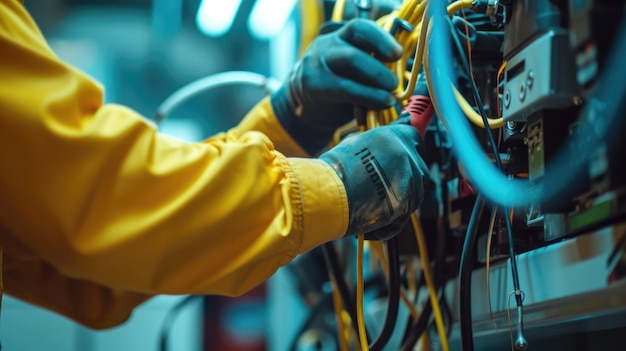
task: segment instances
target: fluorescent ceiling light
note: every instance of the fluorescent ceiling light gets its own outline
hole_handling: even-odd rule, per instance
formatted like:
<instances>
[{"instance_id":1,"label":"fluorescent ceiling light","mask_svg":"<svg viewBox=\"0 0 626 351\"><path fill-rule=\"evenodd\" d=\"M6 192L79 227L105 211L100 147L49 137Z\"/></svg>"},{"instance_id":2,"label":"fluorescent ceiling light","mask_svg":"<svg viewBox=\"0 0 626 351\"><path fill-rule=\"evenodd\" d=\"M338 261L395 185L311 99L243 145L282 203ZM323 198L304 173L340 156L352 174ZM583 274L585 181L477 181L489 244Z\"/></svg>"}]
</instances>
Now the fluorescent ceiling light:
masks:
<instances>
[{"instance_id":1,"label":"fluorescent ceiling light","mask_svg":"<svg viewBox=\"0 0 626 351\"><path fill-rule=\"evenodd\" d=\"M279 34L284 27L296 4L297 0L257 0L252 10L248 23L249 29L252 35L259 39L269 39Z\"/></svg>"},{"instance_id":2,"label":"fluorescent ceiling light","mask_svg":"<svg viewBox=\"0 0 626 351\"><path fill-rule=\"evenodd\" d=\"M242 0L202 0L197 13L196 22L198 29L207 36L216 37L222 36L229 31L232 26L234 19L241 4Z\"/></svg>"}]
</instances>

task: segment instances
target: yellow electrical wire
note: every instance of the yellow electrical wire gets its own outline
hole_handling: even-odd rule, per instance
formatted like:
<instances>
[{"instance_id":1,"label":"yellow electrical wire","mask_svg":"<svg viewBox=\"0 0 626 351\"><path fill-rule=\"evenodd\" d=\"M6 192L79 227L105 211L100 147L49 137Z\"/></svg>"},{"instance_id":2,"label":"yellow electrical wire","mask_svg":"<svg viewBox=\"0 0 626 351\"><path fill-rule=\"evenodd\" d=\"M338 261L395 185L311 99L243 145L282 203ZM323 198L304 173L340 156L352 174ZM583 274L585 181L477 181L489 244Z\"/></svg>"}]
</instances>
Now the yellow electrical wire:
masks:
<instances>
[{"instance_id":1,"label":"yellow electrical wire","mask_svg":"<svg viewBox=\"0 0 626 351\"><path fill-rule=\"evenodd\" d=\"M343 318L344 310L339 291L336 287L336 283L333 277L331 277L331 282L333 287L332 291L334 311L336 316L337 323L338 329L338 340L340 348L340 351L349 351L348 341L348 337L347 332Z\"/></svg>"},{"instance_id":2,"label":"yellow electrical wire","mask_svg":"<svg viewBox=\"0 0 626 351\"><path fill-rule=\"evenodd\" d=\"M416 6L418 5L420 1L418 0L405 0L401 5L398 15L398 17L403 18L404 18L410 13L414 11Z\"/></svg>"},{"instance_id":3,"label":"yellow electrical wire","mask_svg":"<svg viewBox=\"0 0 626 351\"><path fill-rule=\"evenodd\" d=\"M395 63L399 82L398 92L396 92L396 98L401 101L409 98L412 94L416 84L418 75L424 54L426 31L422 29L428 26L429 19L427 7L428 1L424 1L416 5L415 11L410 14L409 18L400 18L405 20L415 28L412 33L401 32L396 39L405 48L405 52L401 59ZM410 78L405 88L404 79L405 66L408 60L408 56L412 50L408 50L415 39L416 42L415 47L413 68L411 70ZM473 4L472 0L459 0L448 6L448 13L451 15L457 11L466 8L471 8ZM400 14L406 14L401 9Z\"/></svg>"},{"instance_id":4,"label":"yellow electrical wire","mask_svg":"<svg viewBox=\"0 0 626 351\"><path fill-rule=\"evenodd\" d=\"M430 40L430 20L427 9L428 1L408 0L403 2L399 9L378 19L377 23L389 32L396 18L406 21L414 28L411 32L403 31L392 33L404 50L402 57L396 62L388 65L398 75L399 86L394 95L400 102L405 103L414 90L420 68L423 64L430 91L431 84L430 69L427 57L427 44ZM448 351L449 347L438 299L430 271L423 232L417 215L413 214L411 218L417 239L426 282L443 351ZM359 235L358 239L357 260L357 327L359 331L361 350L368 351L369 347L365 328L363 305L363 263L364 235ZM359 130L374 129L380 125L388 124L397 118L397 111L393 108L381 111L368 111L366 117L366 125ZM464 113L472 123L484 127L482 118L453 85L457 102ZM446 7L450 15L460 10L472 7L473 0L459 0ZM345 7L345 0L336 0L331 19L336 20L342 20ZM418 318L418 312L411 302L403 288L401 288L401 299L408 307L413 318ZM501 128L505 122L500 118L495 119L490 118L488 122L490 128ZM379 255L384 255L382 247L371 242L372 251ZM414 64L409 73L405 68L411 54L414 54ZM388 277L388 267L386 261L381 259L381 267ZM425 332L421 341L427 341ZM437 99L431 90L431 98ZM446 124L441 114L442 123Z\"/></svg>"},{"instance_id":5,"label":"yellow electrical wire","mask_svg":"<svg viewBox=\"0 0 626 351\"><path fill-rule=\"evenodd\" d=\"M485 126L481 115L477 112L474 109L467 101L463 95L459 92L457 88L453 86L453 90L458 104L462 111L473 124L482 128L485 128ZM489 118L488 121L489 127L492 129L500 128L504 126L504 118Z\"/></svg>"},{"instance_id":6,"label":"yellow electrical wire","mask_svg":"<svg viewBox=\"0 0 626 351\"><path fill-rule=\"evenodd\" d=\"M387 279L389 279L389 269L387 261L383 258L385 257L383 248L381 242L374 241L369 243L369 246L375 256L376 255L381 263L381 267ZM400 294L401 299L407 308L408 308L412 318L416 321L419 317L419 313L414 305L408 296L411 293L417 294L415 286L408 294L403 287L401 287ZM426 351L430 351L430 343L428 333L424 332L421 337L421 343L422 349L420 350ZM415 285L414 272L412 272L413 265L409 262L407 262L407 269L411 268L411 273L407 272L410 278L413 274L413 285Z\"/></svg>"},{"instance_id":7,"label":"yellow electrical wire","mask_svg":"<svg viewBox=\"0 0 626 351\"><path fill-rule=\"evenodd\" d=\"M407 272L406 271L407 277L407 282L408 290L412 295L416 295L417 293L417 285L413 262L412 257L408 257L410 258L407 258L406 266Z\"/></svg>"},{"instance_id":8,"label":"yellow electrical wire","mask_svg":"<svg viewBox=\"0 0 626 351\"><path fill-rule=\"evenodd\" d=\"M441 339L447 343L447 337L443 325L443 321L439 321L441 318L439 308L437 301L436 292L430 288L430 273L428 267L428 259L424 260L426 253L422 230L418 217L414 214L411 218L416 234L424 266L424 273L426 281L429 286L429 290L437 327L440 337L445 336ZM484 128L484 124L480 115L476 113L465 99L451 83L458 103L461 108L468 118L474 123ZM432 99L436 101L436 97L432 89L432 81L430 73L430 64L428 58L427 46L424 53L424 70L426 77L428 87ZM469 0L462 0L454 3L448 7L448 13L455 12L462 8L471 4ZM503 126L504 122L500 119L492 119L488 122L490 128L498 128ZM426 36L426 41L429 43L431 32L429 27ZM446 122L442 115L439 112L438 114L445 126ZM442 347L445 351L447 346L442 342ZM489 260L489 253L486 259Z\"/></svg>"},{"instance_id":9,"label":"yellow electrical wire","mask_svg":"<svg viewBox=\"0 0 626 351\"><path fill-rule=\"evenodd\" d=\"M377 111L369 110L367 112L367 129L373 129L380 126L380 118L378 118L378 114Z\"/></svg>"},{"instance_id":10,"label":"yellow electrical wire","mask_svg":"<svg viewBox=\"0 0 626 351\"><path fill-rule=\"evenodd\" d=\"M318 35L320 26L321 26L324 20L324 12L321 3L317 0L302 0L300 4L301 32L300 39L300 44L298 56L302 56L307 49L314 38Z\"/></svg>"},{"instance_id":11,"label":"yellow electrical wire","mask_svg":"<svg viewBox=\"0 0 626 351\"><path fill-rule=\"evenodd\" d=\"M472 59L470 38L469 34L469 30L465 14L464 8L461 8L462 14L465 21L465 27L467 48L471 79L474 80ZM494 121L494 125L498 124L502 124L500 127L505 124L503 120L499 121L500 119L500 109L499 102L500 100L498 95L499 85L499 78L503 70L506 65L506 60L498 71L496 81L496 102L497 118L493 119ZM481 116L481 123L484 129L484 122ZM474 96L475 103L478 104L476 96ZM489 121L490 125L490 128L495 128L491 126L491 121Z\"/></svg>"},{"instance_id":12,"label":"yellow electrical wire","mask_svg":"<svg viewBox=\"0 0 626 351\"><path fill-rule=\"evenodd\" d=\"M434 282L431 275L428 255L426 245L422 228L417 214L413 213L411 216L411 220L418 244L420 257L423 267L423 273L428 289L436 325L440 339L442 350L447 351L449 350L449 346L446 332Z\"/></svg>"},{"instance_id":13,"label":"yellow electrical wire","mask_svg":"<svg viewBox=\"0 0 626 351\"><path fill-rule=\"evenodd\" d=\"M377 241L373 241L369 242L369 248L379 262L384 275L388 278L389 276L389 265L387 259L386 261L386 256L382 245L381 242Z\"/></svg>"},{"instance_id":14,"label":"yellow electrical wire","mask_svg":"<svg viewBox=\"0 0 626 351\"><path fill-rule=\"evenodd\" d=\"M401 289L400 294L401 299L407 308L408 308L412 318L416 321L419 317L419 313L418 311L413 304L406 293L405 293L403 289Z\"/></svg>"},{"instance_id":15,"label":"yellow electrical wire","mask_svg":"<svg viewBox=\"0 0 626 351\"><path fill-rule=\"evenodd\" d=\"M476 112L473 107L471 107L465 98L460 94L456 88L454 88L454 94L465 115L470 121L481 128L485 128L485 124L481 115ZM463 12L463 18L465 18L465 9L473 6L471 0L459 0L448 6L448 13L451 14L460 10ZM467 42L468 57L469 61L471 78L474 79L474 74L472 68L472 48L469 39L469 33L466 22L465 26L465 30ZM500 118L499 106L498 108L498 118L488 118L489 128L494 129L504 127L504 119ZM500 99L496 95L496 103L498 103ZM498 72L498 77L500 76L501 72ZM495 89L498 89L497 85Z\"/></svg>"},{"instance_id":16,"label":"yellow electrical wire","mask_svg":"<svg viewBox=\"0 0 626 351\"><path fill-rule=\"evenodd\" d=\"M455 97L460 107L468 119L474 124L485 129L485 126L481 115L474 110L474 109L453 85ZM447 10L450 15L460 10L472 8L473 6L473 0L458 0L448 6ZM504 120L501 118L489 118L488 121L489 127L492 129L500 128L504 126Z\"/></svg>"},{"instance_id":17,"label":"yellow electrical wire","mask_svg":"<svg viewBox=\"0 0 626 351\"><path fill-rule=\"evenodd\" d=\"M418 27L423 17L426 8L428 3L427 1L423 1L416 5L412 11L408 13L408 16L404 16L397 18L407 22L410 26L414 27L412 31L399 31L396 38L401 45L408 51L404 53L408 55L411 50L407 50L412 46L407 45L413 33L419 30Z\"/></svg>"},{"instance_id":18,"label":"yellow electrical wire","mask_svg":"<svg viewBox=\"0 0 626 351\"><path fill-rule=\"evenodd\" d=\"M395 94L399 101L407 100L414 88L423 54L424 42L424 37L420 35L422 26L422 22L427 16L426 5L427 7L427 0L418 4L415 2L407 3L399 12L398 19L405 21L414 28L410 33L404 30L394 33L398 42L404 49L403 54L399 60L391 64L390 68L397 73L399 85ZM404 79L404 74L406 70L406 64L410 56L414 51L414 62L409 81L406 85ZM403 11L404 8L414 8L414 11ZM390 21L395 21L395 18Z\"/></svg>"},{"instance_id":19,"label":"yellow electrical wire","mask_svg":"<svg viewBox=\"0 0 626 351\"><path fill-rule=\"evenodd\" d=\"M426 35L426 30L424 30L424 25L428 26L429 20L428 21L427 11L424 11L421 22L416 31L419 35L416 46L415 53L414 62L413 66L411 70L411 74L410 79L407 86L402 92L395 95L396 99L401 100L406 100L412 95L415 88L422 60L424 54ZM404 71L399 72L399 79Z\"/></svg>"},{"instance_id":20,"label":"yellow electrical wire","mask_svg":"<svg viewBox=\"0 0 626 351\"><path fill-rule=\"evenodd\" d=\"M382 17L377 20L378 24L382 26L386 31L390 31L396 19L399 19L405 21L414 27L416 25L415 21L411 21L410 15L421 14L425 5L425 2L421 3L418 1L406 1L398 8L400 9ZM400 30L392 33L400 45L405 49L404 56L409 55L406 51L407 47L406 43L406 39L410 33Z\"/></svg>"},{"instance_id":21,"label":"yellow electrical wire","mask_svg":"<svg viewBox=\"0 0 626 351\"><path fill-rule=\"evenodd\" d=\"M376 21L386 32L390 32L392 28L393 22L393 21L398 15L399 11L397 10L393 10L393 11L376 19Z\"/></svg>"},{"instance_id":22,"label":"yellow electrical wire","mask_svg":"<svg viewBox=\"0 0 626 351\"><path fill-rule=\"evenodd\" d=\"M372 251L377 257L381 263L381 267L387 279L389 279L389 269L387 261L383 258L385 257L384 251L380 242L374 242L369 242L369 246ZM409 298L407 292L401 286L400 295L403 302L409 310L411 316L415 319L419 318L419 313Z\"/></svg>"},{"instance_id":23,"label":"yellow electrical wire","mask_svg":"<svg viewBox=\"0 0 626 351\"><path fill-rule=\"evenodd\" d=\"M449 15L452 15L458 11L462 10L463 9L469 9L473 7L474 0L458 0L448 6L447 9Z\"/></svg>"},{"instance_id":24,"label":"yellow electrical wire","mask_svg":"<svg viewBox=\"0 0 626 351\"><path fill-rule=\"evenodd\" d=\"M422 335L421 340L421 344L419 344L417 345L422 347L417 349L420 351L431 351L430 342L429 336L427 332L424 332Z\"/></svg>"},{"instance_id":25,"label":"yellow electrical wire","mask_svg":"<svg viewBox=\"0 0 626 351\"><path fill-rule=\"evenodd\" d=\"M484 124L482 118L467 101L454 85L450 83L460 108L469 120L477 126L484 128ZM437 100L436 94L432 89L432 78L430 74L430 63L428 59L428 49L426 46L424 56L424 70L431 99ZM504 120L500 118L495 119L491 117L488 121L490 129L495 129L504 126ZM445 127L449 128L444 116L438 111L438 115ZM427 33L427 42L430 41L430 30ZM435 108L438 104L434 104Z\"/></svg>"},{"instance_id":26,"label":"yellow electrical wire","mask_svg":"<svg viewBox=\"0 0 626 351\"><path fill-rule=\"evenodd\" d=\"M397 74L399 82L399 89L395 92L396 98L400 101L405 101L411 94L415 87L419 71L420 64L425 60L427 50L425 43L429 40L425 37L429 30L423 30L429 23L426 8L428 1L405 1L397 14L397 18L405 20L415 27L414 31L410 33L400 32L396 38L405 50L404 56L390 67ZM483 128L485 127L482 118L459 92L454 88L455 96L460 107L468 119L474 124ZM473 8L473 0L458 0L451 4L447 8L448 14L451 15L460 10ZM414 64L408 79L408 83L405 88L405 78L406 74L405 67L409 54L413 50L407 50L411 47L412 39L416 41ZM493 129L504 127L504 120L501 118L488 118L489 127ZM389 28L395 18L391 17L386 17L384 21L378 22L386 28ZM418 16L421 16L422 20L417 20ZM401 93L401 88L404 88Z\"/></svg>"},{"instance_id":27,"label":"yellow electrical wire","mask_svg":"<svg viewBox=\"0 0 626 351\"><path fill-rule=\"evenodd\" d=\"M496 78L496 107L497 117L500 118L501 116L501 110L499 93L500 85L500 78L502 74L508 63L508 61L503 61L499 69L498 70Z\"/></svg>"},{"instance_id":28,"label":"yellow electrical wire","mask_svg":"<svg viewBox=\"0 0 626 351\"><path fill-rule=\"evenodd\" d=\"M367 339L365 324L363 307L364 299L363 257L364 255L364 234L358 234L357 257L357 282L356 286L357 314L357 321L361 347L361 351L369 351L369 347Z\"/></svg>"},{"instance_id":29,"label":"yellow electrical wire","mask_svg":"<svg viewBox=\"0 0 626 351\"><path fill-rule=\"evenodd\" d=\"M339 21L343 20L344 11L345 11L346 0L336 0L335 5L334 3L333 11L331 15L331 20L334 21Z\"/></svg>"},{"instance_id":30,"label":"yellow electrical wire","mask_svg":"<svg viewBox=\"0 0 626 351\"><path fill-rule=\"evenodd\" d=\"M409 21L414 29L411 33L400 32L396 39L406 51L409 45L415 45L415 61L407 87L397 96L400 101L407 100L412 92L424 53L428 22L426 7L428 2L410 1L405 1L398 13L398 18ZM437 328L440 334L441 343L444 351L449 349L442 316L428 264L428 260L418 219L413 214L412 219L417 224L416 231L426 280L429 291ZM363 257L364 235L359 235L357 255L357 321L360 338L361 350L368 351L369 347L366 334L363 307ZM368 111L366 121L366 129L376 128L379 124L387 124L398 116L394 108L393 114L390 110L378 112ZM406 53L404 58L395 63L390 68L394 69L398 75L399 81L404 83L403 78L406 71L405 67L409 53ZM418 311L401 288L401 299L408 306L413 318L418 318ZM377 22L385 28L390 28L390 24L394 19L390 16ZM425 332L421 341L429 343ZM383 263L383 270L388 272L388 267ZM381 248L376 250L382 254Z\"/></svg>"}]
</instances>

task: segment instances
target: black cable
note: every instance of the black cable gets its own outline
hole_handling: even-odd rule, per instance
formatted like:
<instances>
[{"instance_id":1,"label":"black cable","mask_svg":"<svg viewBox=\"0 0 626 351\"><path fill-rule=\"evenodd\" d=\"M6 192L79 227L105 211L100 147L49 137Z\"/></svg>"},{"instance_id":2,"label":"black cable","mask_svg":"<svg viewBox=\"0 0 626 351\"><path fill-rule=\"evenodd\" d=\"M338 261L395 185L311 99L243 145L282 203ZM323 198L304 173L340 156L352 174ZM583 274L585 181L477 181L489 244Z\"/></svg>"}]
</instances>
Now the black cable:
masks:
<instances>
[{"instance_id":1,"label":"black cable","mask_svg":"<svg viewBox=\"0 0 626 351\"><path fill-rule=\"evenodd\" d=\"M403 342L400 349L402 351L409 351L413 350L414 346L417 342L420 337L426 330L429 324L430 319L432 312L432 307L430 299L427 299L423 308L417 320L414 320L407 330L404 337ZM422 274L419 282L417 287L417 291L419 291L421 286L425 284L424 274ZM417 301L417 296L415 298Z\"/></svg>"},{"instance_id":2,"label":"black cable","mask_svg":"<svg viewBox=\"0 0 626 351\"><path fill-rule=\"evenodd\" d=\"M332 293L324 293L318 300L312 308L311 306L310 312L308 316L299 329L294 338L289 349L291 351L296 351L299 338L311 327L320 314L328 309L328 305L332 303Z\"/></svg>"},{"instance_id":3,"label":"black cable","mask_svg":"<svg viewBox=\"0 0 626 351\"><path fill-rule=\"evenodd\" d=\"M437 2L438 6L432 7L432 37L428 51L429 61L437 63L437 69L430 70L430 87L435 108L447 120L447 124L455 127L455 132L450 134L451 139L461 163L465 165L467 174L474 182L475 188L491 201L505 207L520 207L534 203L539 204L559 198L580 181L580 174L587 170L590 155L601 148L611 149L623 134L626 121L623 117L623 112L626 108L626 86L623 79L626 68L623 64L623 58L626 54L626 22L622 22L612 41L610 51L591 93L586 99L578 120L577 133L570 134L569 140L556 152L547 168L554 169L568 169L568 172L550 172L544 175L540 183L531 185L527 180L508 179L483 152L468 121L457 104L454 92L450 85L454 76L451 63L452 50L450 31L446 24L447 15L446 6L447 2ZM573 163L569 153L572 147L578 150L588 150L579 154Z\"/></svg>"},{"instance_id":4,"label":"black cable","mask_svg":"<svg viewBox=\"0 0 626 351\"><path fill-rule=\"evenodd\" d=\"M410 333L406 337L404 341L401 346L401 351L412 351L419 337L423 334L427 327L429 322L432 311L432 307L430 299L427 299L423 309L419 317L410 327Z\"/></svg>"},{"instance_id":5,"label":"black cable","mask_svg":"<svg viewBox=\"0 0 626 351\"><path fill-rule=\"evenodd\" d=\"M413 324L415 321L412 316L409 316L405 330L403 334L402 340L406 340L411 332L412 330ZM420 291L423 286L424 286L425 282L423 271L421 275L420 273L420 277L417 281L417 283L415 289L416 292ZM419 294L415 293L413 297L413 305L417 305Z\"/></svg>"},{"instance_id":6,"label":"black cable","mask_svg":"<svg viewBox=\"0 0 626 351\"><path fill-rule=\"evenodd\" d=\"M453 316L448 302L445 295L445 283L441 290L441 294L440 299L439 298L441 308L445 319L444 321L446 328L447 326L446 333L449 340L452 331L453 321Z\"/></svg>"},{"instance_id":7,"label":"black cable","mask_svg":"<svg viewBox=\"0 0 626 351\"><path fill-rule=\"evenodd\" d=\"M522 306L522 294L517 292L521 292L520 287L518 272L516 262L516 257L512 232L512 227L511 222L508 211L504 213L504 217L508 235L508 245L509 253L511 260L511 265L512 277L515 293L518 308Z\"/></svg>"},{"instance_id":8,"label":"black cable","mask_svg":"<svg viewBox=\"0 0 626 351\"><path fill-rule=\"evenodd\" d=\"M433 275L434 285L437 290L445 285L445 271L444 269L446 261L446 247L447 239L446 237L447 229L445 224L443 218L439 217L436 221L436 232L437 234L435 251ZM447 181L442 184L442 199L447 199Z\"/></svg>"},{"instance_id":9,"label":"black cable","mask_svg":"<svg viewBox=\"0 0 626 351\"><path fill-rule=\"evenodd\" d=\"M291 343L289 350L292 351L296 351L299 338L308 330L312 328L319 317L320 313L327 311L332 311L332 290L322 293L317 301L310 309L310 313L304 322L303 322ZM385 278L383 274L374 274L366 279L364 282L364 287L366 290L382 286L385 282ZM329 326L326 319L321 319L320 323L326 326Z\"/></svg>"},{"instance_id":10,"label":"black cable","mask_svg":"<svg viewBox=\"0 0 626 351\"><path fill-rule=\"evenodd\" d=\"M471 311L471 278L478 235L478 228L479 220L485 204L483 197L479 194L476 199L469 221L461 255L459 272L460 282L460 325L463 351L474 351L473 338L473 333Z\"/></svg>"},{"instance_id":11,"label":"black cable","mask_svg":"<svg viewBox=\"0 0 626 351\"><path fill-rule=\"evenodd\" d=\"M502 165L495 138L489 125L486 112L485 112L478 88L475 81L472 77L471 67L469 65L467 57L458 37L458 32L449 18L447 20L451 30L452 38L457 50L463 66L467 73L470 81L472 90L482 119L485 126L485 130L493 151L496 164L498 168L502 170ZM518 310L521 313L523 301L519 281L519 277L518 273L511 221L509 217L507 209L503 209L505 224L507 229L509 256L510 254L511 270L512 278ZM523 338L521 331L523 327L520 322L518 326L519 333L518 338ZM519 340L525 345L519 345L525 348L526 340ZM521 322L521 314L519 319Z\"/></svg>"},{"instance_id":12,"label":"black cable","mask_svg":"<svg viewBox=\"0 0 626 351\"><path fill-rule=\"evenodd\" d=\"M185 307L190 303L197 299L204 297L200 295L190 295L176 304L166 315L161 328L159 339L159 351L167 351L169 348L169 333L173 324L174 320L183 309Z\"/></svg>"},{"instance_id":13,"label":"black cable","mask_svg":"<svg viewBox=\"0 0 626 351\"><path fill-rule=\"evenodd\" d=\"M465 51L459 39L457 30L454 26L450 18L448 18L447 21L450 27L452 34L452 38L458 53L461 63L469 78L474 96L476 99L477 106L485 124L486 133L494 152L494 157L498 168L502 170L502 166L500 157L495 140L488 123L487 115L484 109L478 88L474 79L472 79L472 74L468 59L465 53Z\"/></svg>"},{"instance_id":14,"label":"black cable","mask_svg":"<svg viewBox=\"0 0 626 351\"><path fill-rule=\"evenodd\" d=\"M465 70L468 74L474 96L476 99L477 106L485 126L485 130L491 145L497 167L502 170L502 165L495 138L489 125L487 115L484 109L478 88L474 79L472 79L471 69L469 65L467 57L458 37L458 33L451 20L448 18L448 23L451 29L453 41L455 45ZM508 210L504 209L504 217L508 235L508 243L509 253L511 260L511 270L516 299L518 308L521 308L522 304L522 297L520 290L518 271L516 263L516 257L514 245L512 228L510 219L508 215Z\"/></svg>"},{"instance_id":15,"label":"black cable","mask_svg":"<svg viewBox=\"0 0 626 351\"><path fill-rule=\"evenodd\" d=\"M370 348L371 351L379 351L383 349L390 339L395 327L398 315L398 311L400 296L400 290L401 286L400 281L400 269L399 258L398 239L397 236L386 242L387 246L387 252L389 267L389 278L388 301L388 306L384 326L379 336Z\"/></svg>"},{"instance_id":16,"label":"black cable","mask_svg":"<svg viewBox=\"0 0 626 351\"><path fill-rule=\"evenodd\" d=\"M357 329L358 321L356 310L356 304L354 296L346 282L342 271L337 252L333 243L329 242L322 245L322 249L324 254L324 258L328 269L329 274L333 279L335 283L342 300L343 305L350 317L354 326L355 331L358 337L359 335L358 327ZM370 341L368 335L368 344Z\"/></svg>"}]
</instances>

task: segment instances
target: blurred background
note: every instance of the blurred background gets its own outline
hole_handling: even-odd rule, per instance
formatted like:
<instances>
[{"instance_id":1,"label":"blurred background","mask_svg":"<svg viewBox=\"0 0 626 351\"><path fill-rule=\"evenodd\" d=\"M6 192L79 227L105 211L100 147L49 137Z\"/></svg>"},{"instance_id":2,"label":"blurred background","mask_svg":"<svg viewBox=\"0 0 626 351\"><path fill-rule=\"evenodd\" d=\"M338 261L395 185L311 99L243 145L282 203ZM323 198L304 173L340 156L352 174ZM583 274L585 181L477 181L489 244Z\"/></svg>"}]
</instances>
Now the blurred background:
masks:
<instances>
[{"instance_id":1,"label":"blurred background","mask_svg":"<svg viewBox=\"0 0 626 351\"><path fill-rule=\"evenodd\" d=\"M24 4L40 27L52 48L60 57L89 74L105 86L105 101L126 105L152 120L159 105L176 90L191 82L220 72L233 71L249 71L281 81L286 77L297 57L300 37L301 12L297 0L27 0ZM305 305L297 292L291 275L282 269L265 284L239 298L167 296L157 297L142 305L124 325L110 330L94 332L57 315L23 303L5 295L0 330L0 339L4 350L67 350L71 351L136 350L286 350L306 312ZM209 90L185 101L172 111L160 125L162 132L185 140L198 141L234 126L267 92L256 86L232 85ZM165 337L169 347L163 349L160 343Z\"/></svg>"},{"instance_id":2,"label":"blurred background","mask_svg":"<svg viewBox=\"0 0 626 351\"><path fill-rule=\"evenodd\" d=\"M489 113L503 117L501 130L502 148L487 152L490 163L500 154L506 157L508 176L542 178L550 163L544 163L544 151L573 150L568 164L585 171L553 172L555 184L569 174L585 183L583 189L567 191L567 205L544 200L514 214L512 228L505 228L510 211L492 210L490 218L473 216L474 195L464 175L471 165L483 169L480 162L464 162L451 156L455 140L436 121L425 138L426 160L437 183L426 196L421 215L425 231L437 234L429 245L402 241L401 252L386 258L405 257L398 271L415 292L413 302L400 304L397 317L385 312L393 290L378 265L384 255L364 256L364 321L369 335L380 335L387 320L398 322L384 350L396 350L409 336L427 335L434 350L448 337L456 349L475 340L479 350L508 349L512 336L510 292L518 272L505 259L517 251L523 289L517 309L526 295L525 331L533 350L623 350L626 284L622 278L626 269L625 193L623 162L624 137L614 149L603 137L596 140L597 126L613 126L616 137L623 131L616 96L623 96L623 89L600 89L604 61L626 8L623 1L591 0L516 1L515 17L510 17L505 7L489 16L477 12L467 20L482 29L480 38L492 39L474 62L474 67L455 64L466 98L480 95L506 99L509 86L523 87L517 99L523 102L526 92L536 82L533 67L567 73L541 75L542 79L564 87L564 91L547 89L538 100L527 99L514 114L500 114L496 104L485 104ZM165 102L188 84L225 72L244 71L281 83L320 24L333 11L334 0L25 0L25 4L58 56L92 76L104 86L106 102L126 105L153 121ZM352 322L348 313L339 309L334 315L329 273L355 282L355 239L336 241L328 252L317 249L298 257L253 291L236 298L216 296L157 296L139 307L125 324L105 331L92 331L62 317L5 296L0 321L1 350L140 351L288 351L338 351L338 340L356 339L340 328ZM187 141L199 141L234 126L268 92L266 87L237 84L212 88L179 103L158 125L162 132ZM547 28L566 36L560 37L576 47L554 44L555 59L534 61L535 45L544 35L534 35ZM406 306L426 306L429 290L440 305L449 335L436 336L432 309L413 321ZM456 134L478 139L476 151L461 151L470 161L482 160L490 142L477 127ZM505 81L498 82L506 45L509 56L527 58L507 69ZM494 181L499 172L483 178L484 188L495 192L510 187ZM463 294L457 282L461 269L474 280ZM576 118L589 97L589 127ZM429 285L424 277L430 262L439 282ZM377 0L381 10L391 10L401 0ZM355 18L354 1L347 1L343 18ZM587 91L570 96L570 78ZM451 24L451 33L469 39L469 33ZM528 144L528 127L537 123L532 141ZM474 248L464 248L467 236L474 241ZM473 69L483 92L473 85ZM560 16L573 16L571 21L555 21ZM417 249L430 250L431 261ZM543 98L555 99L552 105L543 105ZM472 327L463 339L461 328ZM514 2L483 0L489 4ZM500 26L510 18L507 30ZM554 13L552 6L563 7Z\"/></svg>"},{"instance_id":3,"label":"blurred background","mask_svg":"<svg viewBox=\"0 0 626 351\"><path fill-rule=\"evenodd\" d=\"M153 117L159 104L180 87L202 77L220 72L235 70L250 71L282 79L295 61L299 12L295 0L280 1L231 0L137 0L121 1L87 0L26 0L25 4L53 48L60 57L85 71L103 84L106 89L106 100L131 107L149 118ZM233 125L264 95L261 89L233 86L213 90L180 106L162 127L165 133L178 134L187 139L200 139L224 130ZM271 7L292 9L261 14L263 21L254 25L252 20L254 12L265 1L269 1ZM275 29L259 31L257 27L266 28L271 24Z\"/></svg>"}]
</instances>

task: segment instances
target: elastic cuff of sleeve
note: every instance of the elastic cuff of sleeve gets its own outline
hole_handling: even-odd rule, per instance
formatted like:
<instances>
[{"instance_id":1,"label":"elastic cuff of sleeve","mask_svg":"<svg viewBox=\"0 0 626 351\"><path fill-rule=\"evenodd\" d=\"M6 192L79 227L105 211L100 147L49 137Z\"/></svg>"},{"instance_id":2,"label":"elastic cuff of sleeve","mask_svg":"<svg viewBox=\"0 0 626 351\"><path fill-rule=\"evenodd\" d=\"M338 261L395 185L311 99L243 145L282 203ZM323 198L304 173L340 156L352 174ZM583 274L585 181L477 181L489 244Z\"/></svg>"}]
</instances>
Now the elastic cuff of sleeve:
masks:
<instances>
[{"instance_id":1,"label":"elastic cuff of sleeve","mask_svg":"<svg viewBox=\"0 0 626 351\"><path fill-rule=\"evenodd\" d=\"M303 238L300 252L306 252L326 242L344 237L348 228L349 218L349 211L348 202L343 182L339 178L335 171L324 161L312 159L288 158L289 162L299 182L302 199L302 206L304 214L303 229Z\"/></svg>"},{"instance_id":2,"label":"elastic cuff of sleeve","mask_svg":"<svg viewBox=\"0 0 626 351\"><path fill-rule=\"evenodd\" d=\"M328 145L333 136L332 132L323 131L305 123L297 116L289 102L288 92L287 87L284 85L271 95L270 101L277 118L285 130L305 151L311 155L315 155L321 151L324 147Z\"/></svg>"}]
</instances>

